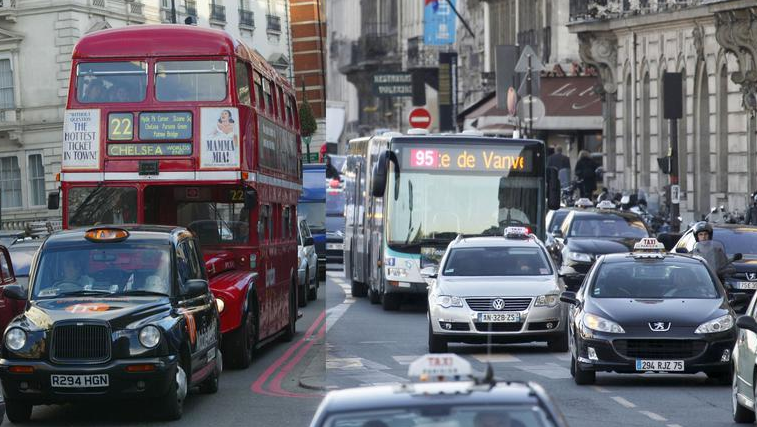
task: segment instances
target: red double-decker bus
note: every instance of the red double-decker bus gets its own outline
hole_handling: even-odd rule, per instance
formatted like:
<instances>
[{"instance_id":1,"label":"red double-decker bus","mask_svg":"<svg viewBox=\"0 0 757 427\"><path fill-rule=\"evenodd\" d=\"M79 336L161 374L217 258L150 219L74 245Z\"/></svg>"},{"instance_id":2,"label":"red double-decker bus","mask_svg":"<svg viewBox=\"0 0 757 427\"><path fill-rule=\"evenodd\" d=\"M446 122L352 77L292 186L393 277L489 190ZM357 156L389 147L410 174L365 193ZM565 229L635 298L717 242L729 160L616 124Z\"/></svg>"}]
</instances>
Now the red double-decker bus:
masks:
<instances>
[{"instance_id":1,"label":"red double-decker bus","mask_svg":"<svg viewBox=\"0 0 757 427\"><path fill-rule=\"evenodd\" d=\"M256 347L280 334L292 338L297 318L297 279L296 206L301 187L299 121L293 87L258 54L223 31L176 25L136 26L101 31L84 36L75 47L64 127L61 175L63 223L65 228L124 223L182 225L194 231L199 240L211 289L220 303L225 360L230 364L246 368ZM181 271L176 286L186 278L203 278L204 272ZM174 254L181 264L182 257L196 256L192 247Z\"/></svg>"}]
</instances>

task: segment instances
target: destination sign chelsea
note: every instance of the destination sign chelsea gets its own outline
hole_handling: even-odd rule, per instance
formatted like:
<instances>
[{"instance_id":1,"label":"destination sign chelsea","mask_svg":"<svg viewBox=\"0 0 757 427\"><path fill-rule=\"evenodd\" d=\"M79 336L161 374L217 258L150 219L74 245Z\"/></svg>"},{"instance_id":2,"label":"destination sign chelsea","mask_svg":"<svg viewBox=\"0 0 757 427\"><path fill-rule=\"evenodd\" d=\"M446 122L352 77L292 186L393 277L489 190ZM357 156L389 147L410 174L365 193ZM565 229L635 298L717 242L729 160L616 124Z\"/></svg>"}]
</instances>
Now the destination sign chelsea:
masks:
<instances>
[{"instance_id":1,"label":"destination sign chelsea","mask_svg":"<svg viewBox=\"0 0 757 427\"><path fill-rule=\"evenodd\" d=\"M431 146L421 145L414 147L404 147L401 154L403 167L409 169L476 171L497 171L532 172L534 168L533 161L533 153L528 150L522 150L523 146L507 147L483 146Z\"/></svg>"}]
</instances>

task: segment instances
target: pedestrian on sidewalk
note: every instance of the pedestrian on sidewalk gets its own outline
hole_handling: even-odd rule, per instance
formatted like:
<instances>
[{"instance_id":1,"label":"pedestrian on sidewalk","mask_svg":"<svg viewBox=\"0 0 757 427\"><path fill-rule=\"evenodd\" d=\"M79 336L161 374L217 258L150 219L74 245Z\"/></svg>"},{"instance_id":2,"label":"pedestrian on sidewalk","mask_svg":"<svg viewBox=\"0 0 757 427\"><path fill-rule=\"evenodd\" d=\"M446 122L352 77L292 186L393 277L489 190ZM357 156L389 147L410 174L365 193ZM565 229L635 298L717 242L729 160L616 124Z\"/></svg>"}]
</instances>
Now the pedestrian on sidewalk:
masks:
<instances>
[{"instance_id":1,"label":"pedestrian on sidewalk","mask_svg":"<svg viewBox=\"0 0 757 427\"><path fill-rule=\"evenodd\" d=\"M748 225L757 225L757 191L752 194L752 205L747 208L744 223Z\"/></svg>"},{"instance_id":2,"label":"pedestrian on sidewalk","mask_svg":"<svg viewBox=\"0 0 757 427\"><path fill-rule=\"evenodd\" d=\"M593 193L596 189L596 183L597 179L596 177L598 165L590 156L589 152L585 150L581 150L579 154L579 159L576 164L575 169L575 174L577 178L583 180L580 188L581 198L591 198Z\"/></svg>"},{"instance_id":3,"label":"pedestrian on sidewalk","mask_svg":"<svg viewBox=\"0 0 757 427\"><path fill-rule=\"evenodd\" d=\"M561 146L558 145L554 147L554 153L547 158L547 167L552 167L558 170L558 175L560 182L561 188L570 185L570 172L571 166L569 157L563 154Z\"/></svg>"}]
</instances>

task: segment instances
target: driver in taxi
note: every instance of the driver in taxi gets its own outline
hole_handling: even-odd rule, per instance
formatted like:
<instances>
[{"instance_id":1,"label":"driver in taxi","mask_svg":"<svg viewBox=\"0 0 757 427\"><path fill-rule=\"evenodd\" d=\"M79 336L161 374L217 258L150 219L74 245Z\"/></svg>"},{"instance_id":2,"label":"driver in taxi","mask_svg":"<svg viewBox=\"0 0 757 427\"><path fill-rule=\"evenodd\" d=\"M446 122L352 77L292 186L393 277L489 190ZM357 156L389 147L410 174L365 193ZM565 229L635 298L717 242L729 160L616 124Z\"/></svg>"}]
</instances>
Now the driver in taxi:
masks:
<instances>
[{"instance_id":1,"label":"driver in taxi","mask_svg":"<svg viewBox=\"0 0 757 427\"><path fill-rule=\"evenodd\" d=\"M64 263L62 271L64 272L58 283L71 283L81 285L85 289L90 289L94 283L94 280L90 277L82 273L82 267L79 261L70 260L72 261Z\"/></svg>"}]
</instances>

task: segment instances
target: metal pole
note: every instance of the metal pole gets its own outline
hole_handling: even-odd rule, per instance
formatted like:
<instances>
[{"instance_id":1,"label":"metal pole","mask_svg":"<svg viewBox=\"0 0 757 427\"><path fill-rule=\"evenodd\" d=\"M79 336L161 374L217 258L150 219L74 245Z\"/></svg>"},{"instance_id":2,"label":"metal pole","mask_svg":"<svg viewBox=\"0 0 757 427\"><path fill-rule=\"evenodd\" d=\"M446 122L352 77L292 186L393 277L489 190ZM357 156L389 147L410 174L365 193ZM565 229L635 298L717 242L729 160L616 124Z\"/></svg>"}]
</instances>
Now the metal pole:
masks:
<instances>
[{"instance_id":1,"label":"metal pole","mask_svg":"<svg viewBox=\"0 0 757 427\"><path fill-rule=\"evenodd\" d=\"M171 22L174 24L178 23L177 22L176 8L175 4L175 0L171 0Z\"/></svg>"},{"instance_id":2,"label":"metal pole","mask_svg":"<svg viewBox=\"0 0 757 427\"><path fill-rule=\"evenodd\" d=\"M532 61L531 54L528 54L527 57L528 62L527 73L527 85L528 101L529 111L528 134L528 138L533 138L533 108L532 85Z\"/></svg>"},{"instance_id":3,"label":"metal pole","mask_svg":"<svg viewBox=\"0 0 757 427\"><path fill-rule=\"evenodd\" d=\"M677 119L670 119L669 123L670 129L670 136L671 152L670 163L671 161L670 170L670 185L679 185L678 154L678 128ZM680 224L678 219L680 211L679 208L679 203L672 203L671 199L670 220L671 228L673 232L679 232L680 228ZM679 192L679 199L680 197L680 190Z\"/></svg>"}]
</instances>

